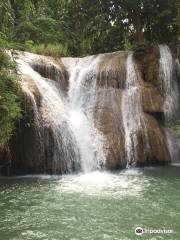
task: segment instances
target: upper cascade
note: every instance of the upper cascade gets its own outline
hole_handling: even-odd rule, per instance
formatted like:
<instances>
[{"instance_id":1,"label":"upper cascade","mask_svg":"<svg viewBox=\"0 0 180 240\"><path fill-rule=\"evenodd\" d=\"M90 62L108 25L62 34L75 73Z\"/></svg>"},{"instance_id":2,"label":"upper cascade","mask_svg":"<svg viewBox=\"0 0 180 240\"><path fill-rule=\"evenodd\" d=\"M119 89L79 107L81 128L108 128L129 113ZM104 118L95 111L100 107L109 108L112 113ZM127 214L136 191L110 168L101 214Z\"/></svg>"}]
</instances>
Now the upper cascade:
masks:
<instances>
[{"instance_id":1,"label":"upper cascade","mask_svg":"<svg viewBox=\"0 0 180 240\"><path fill-rule=\"evenodd\" d=\"M79 58L52 58L24 52L19 52L15 59L22 79L21 83L24 94L24 101L23 106L26 116L20 123L20 128L12 138L11 152L14 157L11 161L11 174L24 173L68 173L74 171L90 172L90 171L107 169L111 170L125 167L168 164L171 160L170 155L171 151L167 131L164 130L164 126L169 125L178 114L179 103L178 80L177 68L179 60L175 58L167 44L158 46L148 47L142 52L128 52L122 51Z\"/></svg>"}]
</instances>

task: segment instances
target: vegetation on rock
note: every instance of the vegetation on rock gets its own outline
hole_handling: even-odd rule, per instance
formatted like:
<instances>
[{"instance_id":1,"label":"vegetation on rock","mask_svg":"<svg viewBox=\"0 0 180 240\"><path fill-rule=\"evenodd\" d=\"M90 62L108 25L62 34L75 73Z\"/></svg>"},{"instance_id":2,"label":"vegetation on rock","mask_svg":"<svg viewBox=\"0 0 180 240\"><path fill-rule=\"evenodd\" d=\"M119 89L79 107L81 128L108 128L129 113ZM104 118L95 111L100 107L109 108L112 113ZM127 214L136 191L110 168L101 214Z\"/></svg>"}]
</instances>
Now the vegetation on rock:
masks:
<instances>
[{"instance_id":1,"label":"vegetation on rock","mask_svg":"<svg viewBox=\"0 0 180 240\"><path fill-rule=\"evenodd\" d=\"M20 91L18 81L18 75L17 75L15 67L9 56L2 50L0 50L0 127L0 147L2 147L9 139L12 134L15 127L15 123L20 119L21 115L20 100L19 101L20 95Z\"/></svg>"},{"instance_id":2,"label":"vegetation on rock","mask_svg":"<svg viewBox=\"0 0 180 240\"><path fill-rule=\"evenodd\" d=\"M179 119L174 127L175 132L176 131L178 137L180 138L180 121Z\"/></svg>"}]
</instances>

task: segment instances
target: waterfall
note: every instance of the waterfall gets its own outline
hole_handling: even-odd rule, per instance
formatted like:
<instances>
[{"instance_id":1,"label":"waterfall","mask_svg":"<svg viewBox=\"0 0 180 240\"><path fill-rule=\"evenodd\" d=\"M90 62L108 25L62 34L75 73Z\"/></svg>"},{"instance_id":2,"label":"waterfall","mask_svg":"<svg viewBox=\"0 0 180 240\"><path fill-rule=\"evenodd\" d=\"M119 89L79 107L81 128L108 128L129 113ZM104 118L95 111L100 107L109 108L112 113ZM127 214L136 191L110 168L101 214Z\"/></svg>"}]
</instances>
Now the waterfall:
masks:
<instances>
[{"instance_id":1,"label":"waterfall","mask_svg":"<svg viewBox=\"0 0 180 240\"><path fill-rule=\"evenodd\" d=\"M176 147L178 141L176 138L175 134L172 129L170 129L171 124L173 124L177 117L178 110L179 94L175 72L174 66L177 67L178 60L177 59L174 65L172 54L168 46L166 45L159 45L160 56L159 65L160 63L159 70L159 77L161 84L161 91L163 95L164 99L164 103L165 125L165 130L167 141L168 147L172 161L176 161L177 159L178 154L176 152L175 145Z\"/></svg>"},{"instance_id":2,"label":"waterfall","mask_svg":"<svg viewBox=\"0 0 180 240\"><path fill-rule=\"evenodd\" d=\"M93 112L95 107L96 99L96 89L97 69L98 59L95 58L94 60L90 60L90 64L86 66L82 66L80 61L77 63L71 71L69 82L69 88L68 95L70 118L70 123L77 140L81 157L81 165L84 172L88 172L93 170L100 169L104 166L105 161L105 157L103 149L103 138L95 127L94 125Z\"/></svg>"},{"instance_id":3,"label":"waterfall","mask_svg":"<svg viewBox=\"0 0 180 240\"><path fill-rule=\"evenodd\" d=\"M144 65L140 58L132 52L121 52L102 54L80 58L57 58L47 57L29 53L18 53L16 59L22 79L22 88L27 98L30 99L29 108L34 108L28 112L29 116L33 111L32 119L36 127L31 127L28 131L25 127L24 136L30 136L29 142L33 141L32 136L39 139L33 142L33 156L40 156L37 161L37 171L48 173L68 173L74 171L92 172L96 170L107 169L111 170L126 167L148 165L165 164L169 162L169 155L172 151L172 135L166 132L167 142L161 125L162 123L162 104L165 112L166 125L171 124L177 110L178 102L178 94L174 71L175 65L179 66L179 62L174 61L170 51L168 47L164 45L159 45L160 59L153 53L144 53L143 57L148 64ZM157 69L153 70L151 64L156 64L159 60L159 83L155 84L153 79L156 77ZM37 145L42 149L40 154L35 151ZM27 149L31 152L31 146ZM169 152L167 146L168 141L169 145Z\"/></svg>"},{"instance_id":4,"label":"waterfall","mask_svg":"<svg viewBox=\"0 0 180 240\"><path fill-rule=\"evenodd\" d=\"M178 98L179 100L178 88L177 83L175 78L174 80L173 58L170 50L168 46L166 45L159 45L160 57L160 61L159 59L160 64L159 69L159 78L161 82L161 91L163 95L164 99L164 106L165 120L167 125L170 124L173 119L176 115L178 108Z\"/></svg>"},{"instance_id":5,"label":"waterfall","mask_svg":"<svg viewBox=\"0 0 180 240\"><path fill-rule=\"evenodd\" d=\"M123 121L125 140L125 150L127 161L127 167L130 165L134 164L137 162L138 158L137 146L139 141L138 138L138 133L143 132L145 136L145 138L147 138L146 127L145 125L143 113L141 101L139 81L140 81L138 74L138 72L135 68L135 65L133 61L133 53L130 53L127 58L126 67L126 83L125 88L122 99L122 111ZM148 142L147 140L146 143Z\"/></svg>"},{"instance_id":6,"label":"waterfall","mask_svg":"<svg viewBox=\"0 0 180 240\"><path fill-rule=\"evenodd\" d=\"M42 119L42 124L44 131L44 137L47 137L46 129L48 128L52 132L53 140L50 147L53 154L54 174L59 165L62 166L63 171L69 171L80 168L86 172L99 169L103 166L105 159L103 149L102 138L94 126L93 121L93 111L96 95L95 93L96 89L96 70L97 61L92 62L87 68L82 68L80 64L74 67L71 71L69 82L69 89L66 97L60 86L62 85L46 77L42 77L38 72L33 69L33 64L37 65L40 59L32 54L25 53L20 55L17 60L16 60L19 66L20 74L29 75L35 83L39 91L42 98L41 106L39 110L39 114ZM54 68L59 68L58 66L54 66Z\"/></svg>"},{"instance_id":7,"label":"waterfall","mask_svg":"<svg viewBox=\"0 0 180 240\"><path fill-rule=\"evenodd\" d=\"M63 95L60 90L56 88L52 81L42 77L40 74L33 70L29 63L30 58L34 55L28 54L24 56L23 55L17 60L21 74L29 75L35 83L40 93L42 98L42 102L39 115L40 113L42 120L42 124L45 129L50 129L52 132L52 143L50 142L50 146L52 153L53 168L55 173L59 165L65 171L69 171L73 168L76 168L73 163L78 164L79 154L72 131L68 125L67 122L66 102L64 100ZM47 130L44 134L46 139L48 132L47 134ZM45 139L42 140L45 142Z\"/></svg>"}]
</instances>

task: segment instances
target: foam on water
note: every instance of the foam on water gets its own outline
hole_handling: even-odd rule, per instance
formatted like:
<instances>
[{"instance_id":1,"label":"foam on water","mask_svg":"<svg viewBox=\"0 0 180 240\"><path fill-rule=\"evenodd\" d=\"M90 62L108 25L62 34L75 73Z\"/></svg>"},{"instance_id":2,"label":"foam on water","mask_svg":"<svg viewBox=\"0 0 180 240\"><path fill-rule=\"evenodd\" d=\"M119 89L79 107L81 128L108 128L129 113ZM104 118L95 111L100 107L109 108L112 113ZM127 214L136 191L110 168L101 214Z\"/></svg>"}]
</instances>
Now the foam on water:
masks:
<instances>
[{"instance_id":1,"label":"foam on water","mask_svg":"<svg viewBox=\"0 0 180 240\"><path fill-rule=\"evenodd\" d=\"M101 197L121 198L128 195L133 196L137 196L143 191L144 187L148 185L148 181L144 178L141 171L137 169L128 169L119 173L101 172L97 171L89 173L76 175L64 175L59 181L59 185L57 186L57 190L63 192L70 193L68 194L75 193L80 193L84 195L96 196Z\"/></svg>"}]
</instances>

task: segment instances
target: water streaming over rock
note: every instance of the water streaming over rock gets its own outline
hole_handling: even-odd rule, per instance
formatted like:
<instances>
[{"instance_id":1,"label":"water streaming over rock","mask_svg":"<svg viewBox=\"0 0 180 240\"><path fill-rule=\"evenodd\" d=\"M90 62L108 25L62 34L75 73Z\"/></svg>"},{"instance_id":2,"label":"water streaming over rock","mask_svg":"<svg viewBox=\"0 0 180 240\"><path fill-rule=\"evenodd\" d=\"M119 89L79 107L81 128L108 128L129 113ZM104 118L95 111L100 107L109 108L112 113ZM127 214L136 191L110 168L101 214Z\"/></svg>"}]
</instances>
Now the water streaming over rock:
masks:
<instances>
[{"instance_id":1,"label":"water streaming over rock","mask_svg":"<svg viewBox=\"0 0 180 240\"><path fill-rule=\"evenodd\" d=\"M161 82L160 87L161 85L161 90L164 97L164 108L165 118L166 124L169 124L173 119L176 115L178 108L178 103L179 97L178 88L176 80L174 76L174 70L175 72L174 66L174 62L171 51L167 45L159 45L160 55L160 56L159 77Z\"/></svg>"},{"instance_id":2,"label":"water streaming over rock","mask_svg":"<svg viewBox=\"0 0 180 240\"><path fill-rule=\"evenodd\" d=\"M39 73L46 76L52 77L48 64L48 69L39 67L37 58L33 59L35 55L26 53L17 60L21 74L28 75L30 76L37 86L42 98L41 106L39 111L43 122L43 132L45 139L48 131L50 132L50 149L53 160L53 172L55 173L57 169L61 166L62 171L70 171L73 169L77 170L80 168L86 172L99 169L102 167L104 159L100 137L97 131L94 127L91 111L88 111L94 108L93 107L95 95L96 81L96 76L94 63L84 69L77 65L72 71L69 82L69 90L66 98L62 88L61 80L64 80L61 74L57 74L61 72L58 66L51 63L54 70L56 67L55 76L56 83L51 79L42 77Z\"/></svg>"},{"instance_id":3,"label":"water streaming over rock","mask_svg":"<svg viewBox=\"0 0 180 240\"><path fill-rule=\"evenodd\" d=\"M87 172L98 169L102 168L105 162L105 155L103 149L103 140L102 136L94 126L93 111L95 106L97 93L96 95L97 66L98 59L92 59L90 58L89 64L82 65L81 61L78 62L71 71L69 82L68 100L69 106L70 123L72 127L75 136L78 144L81 157L81 163L83 171Z\"/></svg>"},{"instance_id":4,"label":"water streaming over rock","mask_svg":"<svg viewBox=\"0 0 180 240\"><path fill-rule=\"evenodd\" d=\"M174 60L170 49L167 45L159 45L160 56L159 77L161 84L161 91L163 95L164 99L164 105L165 125L165 129L168 146L171 157L171 160L176 162L179 157L178 155L179 153L179 141L176 136L172 129L170 129L170 127L177 119L179 99L179 94L177 82L177 73L179 65L179 60L177 59Z\"/></svg>"},{"instance_id":5,"label":"water streaming over rock","mask_svg":"<svg viewBox=\"0 0 180 240\"><path fill-rule=\"evenodd\" d=\"M125 147L127 162L127 166L131 165L136 163L138 159L138 151L137 146L139 142L138 135L143 133L145 138L146 138L145 140L147 140L147 135L146 127L144 119L140 93L140 77L133 60L133 53L130 53L127 58L126 67L127 72L126 77L126 82L125 89L123 94L122 103L122 110L123 122L125 137ZM148 141L145 142L148 143ZM145 147L144 150L146 150Z\"/></svg>"},{"instance_id":6,"label":"water streaming over rock","mask_svg":"<svg viewBox=\"0 0 180 240\"><path fill-rule=\"evenodd\" d=\"M164 125L164 114L167 126L174 120L179 104L178 100L177 79L179 64L179 60L175 59L166 45L160 45L159 48L151 46L143 51L128 52L123 51L101 54L80 58L52 58L29 53L17 53L16 59L22 79L22 88L26 101L24 109L28 116L20 122L21 129L14 140L13 157L13 169L15 174L24 172L31 173L68 173L74 171L90 172L96 170L106 169L111 170L132 166L157 165L167 164L170 160L169 152L174 152L170 147L174 145L170 141L168 151L166 138L175 141L171 134L165 136Z\"/></svg>"},{"instance_id":7,"label":"water streaming over rock","mask_svg":"<svg viewBox=\"0 0 180 240\"><path fill-rule=\"evenodd\" d=\"M39 114L41 115L43 128L44 142L45 143L47 139L50 150L46 150L46 154L51 156L53 163L53 172L55 173L59 166L62 171L69 171L73 168L77 168L78 163L79 159L79 154L74 135L73 136L72 130L68 124L68 119L66 107L66 102L62 93L51 80L44 78L38 73L34 71L30 64L32 60L33 55L29 54L24 56L22 54L19 60L17 60L21 74L28 74L36 84L40 93L42 100L41 106L39 110ZM38 61L35 58L34 61Z\"/></svg>"}]
</instances>

